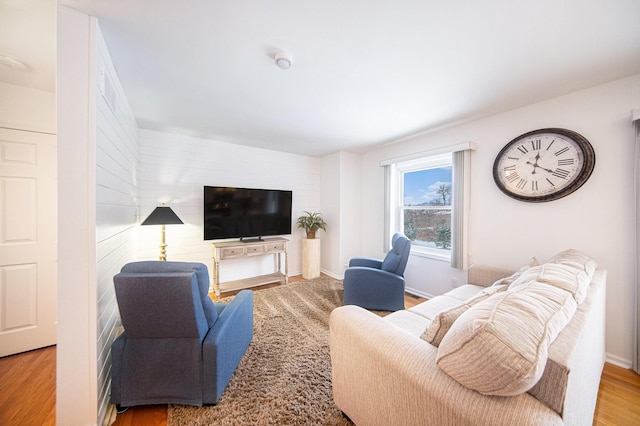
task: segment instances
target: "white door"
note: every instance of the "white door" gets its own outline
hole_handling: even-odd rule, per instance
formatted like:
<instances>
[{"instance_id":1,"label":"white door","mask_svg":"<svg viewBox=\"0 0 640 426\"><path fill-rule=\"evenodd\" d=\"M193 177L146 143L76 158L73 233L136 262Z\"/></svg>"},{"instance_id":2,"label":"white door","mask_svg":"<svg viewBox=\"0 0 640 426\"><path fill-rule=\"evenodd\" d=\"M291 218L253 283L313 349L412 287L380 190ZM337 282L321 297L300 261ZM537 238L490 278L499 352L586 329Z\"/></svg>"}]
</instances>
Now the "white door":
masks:
<instances>
[{"instance_id":1,"label":"white door","mask_svg":"<svg viewBox=\"0 0 640 426\"><path fill-rule=\"evenodd\" d=\"M57 296L56 278L57 274L57 208L56 135L0 128L0 357L56 344Z\"/></svg>"}]
</instances>

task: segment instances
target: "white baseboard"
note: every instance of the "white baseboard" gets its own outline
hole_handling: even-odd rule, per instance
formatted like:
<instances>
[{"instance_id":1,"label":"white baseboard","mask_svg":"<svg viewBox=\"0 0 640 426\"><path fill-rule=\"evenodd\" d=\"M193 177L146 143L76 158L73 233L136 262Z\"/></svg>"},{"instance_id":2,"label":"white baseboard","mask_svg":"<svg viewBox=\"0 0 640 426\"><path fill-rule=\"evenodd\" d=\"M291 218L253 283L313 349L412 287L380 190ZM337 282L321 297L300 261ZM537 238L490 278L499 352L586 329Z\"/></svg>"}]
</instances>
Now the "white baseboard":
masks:
<instances>
[{"instance_id":1,"label":"white baseboard","mask_svg":"<svg viewBox=\"0 0 640 426\"><path fill-rule=\"evenodd\" d=\"M412 288L406 287L405 290L406 293L410 293L410 294L428 299L435 297L435 295L434 295L416 290Z\"/></svg>"},{"instance_id":2,"label":"white baseboard","mask_svg":"<svg viewBox=\"0 0 640 426\"><path fill-rule=\"evenodd\" d=\"M632 361L609 353L605 353L605 361L616 366L627 369L632 369Z\"/></svg>"}]
</instances>

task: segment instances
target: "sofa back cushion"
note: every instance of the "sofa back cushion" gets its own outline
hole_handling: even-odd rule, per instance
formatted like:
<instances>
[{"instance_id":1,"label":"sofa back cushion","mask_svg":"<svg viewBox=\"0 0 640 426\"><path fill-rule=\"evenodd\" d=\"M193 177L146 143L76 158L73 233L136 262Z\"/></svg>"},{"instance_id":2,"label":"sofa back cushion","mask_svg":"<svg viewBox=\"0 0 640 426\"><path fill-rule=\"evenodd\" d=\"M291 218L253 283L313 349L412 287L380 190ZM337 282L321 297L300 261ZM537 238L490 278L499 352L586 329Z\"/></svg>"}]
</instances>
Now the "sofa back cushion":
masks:
<instances>
[{"instance_id":1,"label":"sofa back cushion","mask_svg":"<svg viewBox=\"0 0 640 426\"><path fill-rule=\"evenodd\" d=\"M457 319L440 344L437 356L437 364L449 375L461 384L482 394L504 396L518 395L532 388L543 374L550 345L574 314L577 304L571 293L548 284L531 281L512 291L500 292L471 307Z\"/></svg>"}]
</instances>

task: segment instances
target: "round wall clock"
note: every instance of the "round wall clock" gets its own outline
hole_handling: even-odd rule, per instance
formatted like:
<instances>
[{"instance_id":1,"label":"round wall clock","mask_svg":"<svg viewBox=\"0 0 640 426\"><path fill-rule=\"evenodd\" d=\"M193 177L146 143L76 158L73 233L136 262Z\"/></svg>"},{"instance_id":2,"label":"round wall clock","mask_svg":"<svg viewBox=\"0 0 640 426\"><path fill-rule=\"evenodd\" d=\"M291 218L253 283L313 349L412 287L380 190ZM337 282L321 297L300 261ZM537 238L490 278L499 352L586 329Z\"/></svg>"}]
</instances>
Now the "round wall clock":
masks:
<instances>
[{"instance_id":1,"label":"round wall clock","mask_svg":"<svg viewBox=\"0 0 640 426\"><path fill-rule=\"evenodd\" d=\"M498 188L507 195L518 200L530 202L543 202L555 200L566 196L577 190L588 180L595 166L595 153L592 146L582 135L569 130L557 128L549 128L529 132L517 137L504 146L497 156L493 166L493 175Z\"/></svg>"}]
</instances>

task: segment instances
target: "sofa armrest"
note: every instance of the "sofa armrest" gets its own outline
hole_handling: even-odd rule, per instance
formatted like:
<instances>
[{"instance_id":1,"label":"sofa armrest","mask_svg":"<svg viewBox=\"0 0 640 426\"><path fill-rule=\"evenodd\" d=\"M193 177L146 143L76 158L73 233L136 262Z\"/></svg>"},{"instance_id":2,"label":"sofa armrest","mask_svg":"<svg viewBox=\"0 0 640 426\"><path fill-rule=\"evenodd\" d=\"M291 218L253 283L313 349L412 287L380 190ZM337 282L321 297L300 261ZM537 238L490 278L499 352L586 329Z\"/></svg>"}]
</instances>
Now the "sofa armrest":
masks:
<instances>
[{"instance_id":1,"label":"sofa armrest","mask_svg":"<svg viewBox=\"0 0 640 426\"><path fill-rule=\"evenodd\" d=\"M396 424L415 425L436 424L441 425L488 424L550 425L561 424L561 419L557 414L527 393L511 397L497 397L485 396L464 387L444 373L436 364L437 348L370 312L355 306L345 306L334 309L330 317L330 345L334 402L355 424L382 425Z\"/></svg>"},{"instance_id":2,"label":"sofa armrest","mask_svg":"<svg viewBox=\"0 0 640 426\"><path fill-rule=\"evenodd\" d=\"M515 272L515 270L503 268L480 264L474 264L469 268L468 275L468 283L487 287L492 285L496 281L501 278L507 277Z\"/></svg>"},{"instance_id":3,"label":"sofa armrest","mask_svg":"<svg viewBox=\"0 0 640 426\"><path fill-rule=\"evenodd\" d=\"M364 258L352 258L349 263L349 267L366 267L378 269L381 269L382 261L383 260L371 258Z\"/></svg>"},{"instance_id":4,"label":"sofa armrest","mask_svg":"<svg viewBox=\"0 0 640 426\"><path fill-rule=\"evenodd\" d=\"M242 290L234 298L221 312L216 322L207 335L203 343L203 378L204 404L212 404L216 402L230 379L251 341L253 336L253 292L249 290Z\"/></svg>"}]
</instances>

